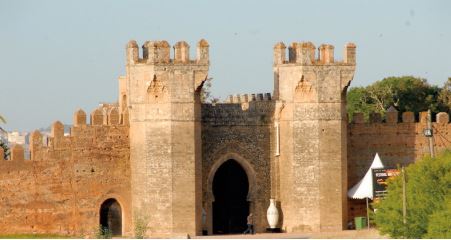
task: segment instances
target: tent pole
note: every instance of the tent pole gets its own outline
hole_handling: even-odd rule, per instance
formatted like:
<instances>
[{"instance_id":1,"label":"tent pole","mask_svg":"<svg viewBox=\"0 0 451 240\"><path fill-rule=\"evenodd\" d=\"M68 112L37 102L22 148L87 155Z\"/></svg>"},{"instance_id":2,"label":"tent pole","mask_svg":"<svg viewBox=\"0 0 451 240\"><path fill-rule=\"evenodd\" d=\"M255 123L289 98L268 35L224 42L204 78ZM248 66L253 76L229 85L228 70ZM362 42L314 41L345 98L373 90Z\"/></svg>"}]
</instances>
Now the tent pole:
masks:
<instances>
[{"instance_id":1,"label":"tent pole","mask_svg":"<svg viewBox=\"0 0 451 240\"><path fill-rule=\"evenodd\" d=\"M366 198L367 212L367 221L368 231L370 229L370 225L369 212L369 208L368 197Z\"/></svg>"}]
</instances>

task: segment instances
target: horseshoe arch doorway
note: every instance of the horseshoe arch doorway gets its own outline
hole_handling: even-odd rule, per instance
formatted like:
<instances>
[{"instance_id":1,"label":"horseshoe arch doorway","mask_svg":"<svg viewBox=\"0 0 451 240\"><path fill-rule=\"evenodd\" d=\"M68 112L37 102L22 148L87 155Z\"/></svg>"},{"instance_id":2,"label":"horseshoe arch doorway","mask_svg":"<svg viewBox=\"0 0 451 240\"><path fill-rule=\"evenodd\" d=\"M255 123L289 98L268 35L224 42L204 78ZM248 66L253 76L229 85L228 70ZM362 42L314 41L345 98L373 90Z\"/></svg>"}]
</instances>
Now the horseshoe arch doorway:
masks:
<instances>
[{"instance_id":1,"label":"horseshoe arch doorway","mask_svg":"<svg viewBox=\"0 0 451 240\"><path fill-rule=\"evenodd\" d=\"M213 203L213 234L226 234L241 233L245 231L247 227L247 217L249 213L249 203L247 200L249 189L249 180L245 170L243 168L238 162L232 159L229 159L222 164L215 173L213 180L213 192L215 201Z\"/></svg>"}]
</instances>

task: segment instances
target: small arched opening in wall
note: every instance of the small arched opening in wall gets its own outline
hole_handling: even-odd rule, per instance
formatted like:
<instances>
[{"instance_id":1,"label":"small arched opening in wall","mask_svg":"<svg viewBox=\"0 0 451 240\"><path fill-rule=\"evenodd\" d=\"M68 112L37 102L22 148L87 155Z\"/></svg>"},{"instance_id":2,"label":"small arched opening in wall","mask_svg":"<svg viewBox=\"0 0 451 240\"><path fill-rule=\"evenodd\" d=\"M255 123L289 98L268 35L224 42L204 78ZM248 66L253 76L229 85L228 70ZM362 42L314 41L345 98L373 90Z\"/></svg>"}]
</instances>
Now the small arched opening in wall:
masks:
<instances>
[{"instance_id":1,"label":"small arched opening in wall","mask_svg":"<svg viewBox=\"0 0 451 240\"><path fill-rule=\"evenodd\" d=\"M99 218L99 222L100 226L104 229L108 229L109 233L110 231L113 236L122 236L123 232L122 231L122 224L123 226L122 219L122 208L118 201L114 198L109 198L102 203L100 207Z\"/></svg>"},{"instance_id":2,"label":"small arched opening in wall","mask_svg":"<svg viewBox=\"0 0 451 240\"><path fill-rule=\"evenodd\" d=\"M226 234L241 233L247 228L247 217L249 213L254 211L255 173L250 163L237 154L230 153L223 156L217 161L213 165L209 173L207 185L207 199L205 200L207 217L206 222L208 234ZM254 218L257 217L254 212Z\"/></svg>"}]
</instances>

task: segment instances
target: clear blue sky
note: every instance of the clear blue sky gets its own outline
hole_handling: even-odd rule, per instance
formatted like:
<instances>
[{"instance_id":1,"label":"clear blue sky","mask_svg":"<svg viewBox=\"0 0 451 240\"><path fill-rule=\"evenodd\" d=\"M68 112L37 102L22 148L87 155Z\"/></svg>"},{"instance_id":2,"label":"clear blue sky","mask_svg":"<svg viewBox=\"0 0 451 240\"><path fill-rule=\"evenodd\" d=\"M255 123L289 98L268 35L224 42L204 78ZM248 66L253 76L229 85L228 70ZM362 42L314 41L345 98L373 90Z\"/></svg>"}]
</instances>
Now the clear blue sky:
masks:
<instances>
[{"instance_id":1,"label":"clear blue sky","mask_svg":"<svg viewBox=\"0 0 451 240\"><path fill-rule=\"evenodd\" d=\"M83 108L88 114L101 102L114 102L117 97L117 76L124 74L124 48L129 39L136 39L140 46L146 40L168 40L171 45L180 40L186 40L192 47L192 54L198 40L204 38L209 41L211 61L210 75L213 79L213 95L224 99L228 94L242 93L273 92L272 47L276 42L311 41L317 46L322 43L335 44L337 57L341 58L343 44L349 41L357 43L357 70L352 86L367 85L386 76L412 75L426 78L431 84L442 85L451 74L451 1L243 1L84 1L38 1L0 0L0 112L9 122L2 126L9 130L31 130L50 125L55 119L71 124L73 112L78 108Z\"/></svg>"}]
</instances>

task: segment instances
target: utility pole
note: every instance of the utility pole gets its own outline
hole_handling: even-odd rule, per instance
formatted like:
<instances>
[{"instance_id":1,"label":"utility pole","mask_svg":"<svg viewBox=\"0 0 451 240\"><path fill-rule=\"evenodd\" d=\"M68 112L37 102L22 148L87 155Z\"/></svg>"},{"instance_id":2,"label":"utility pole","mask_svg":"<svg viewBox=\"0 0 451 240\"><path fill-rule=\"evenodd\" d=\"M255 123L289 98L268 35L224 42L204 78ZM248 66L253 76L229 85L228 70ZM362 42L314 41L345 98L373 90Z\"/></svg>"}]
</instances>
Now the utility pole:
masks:
<instances>
[{"instance_id":1,"label":"utility pole","mask_svg":"<svg viewBox=\"0 0 451 240\"><path fill-rule=\"evenodd\" d=\"M407 213L406 194L406 184L405 169L403 165L401 170L402 174L402 197L403 215L403 223L405 226L407 222L406 217Z\"/></svg>"},{"instance_id":2,"label":"utility pole","mask_svg":"<svg viewBox=\"0 0 451 240\"><path fill-rule=\"evenodd\" d=\"M370 229L370 225L369 212L369 201L367 196L366 200L367 210L366 208L367 212L367 226L368 230Z\"/></svg>"},{"instance_id":3,"label":"utility pole","mask_svg":"<svg viewBox=\"0 0 451 240\"><path fill-rule=\"evenodd\" d=\"M432 124L431 111L429 108L428 112L427 121L427 128L430 133L425 137L428 137L429 143L430 156L433 158L435 157L433 142L433 133Z\"/></svg>"}]
</instances>

